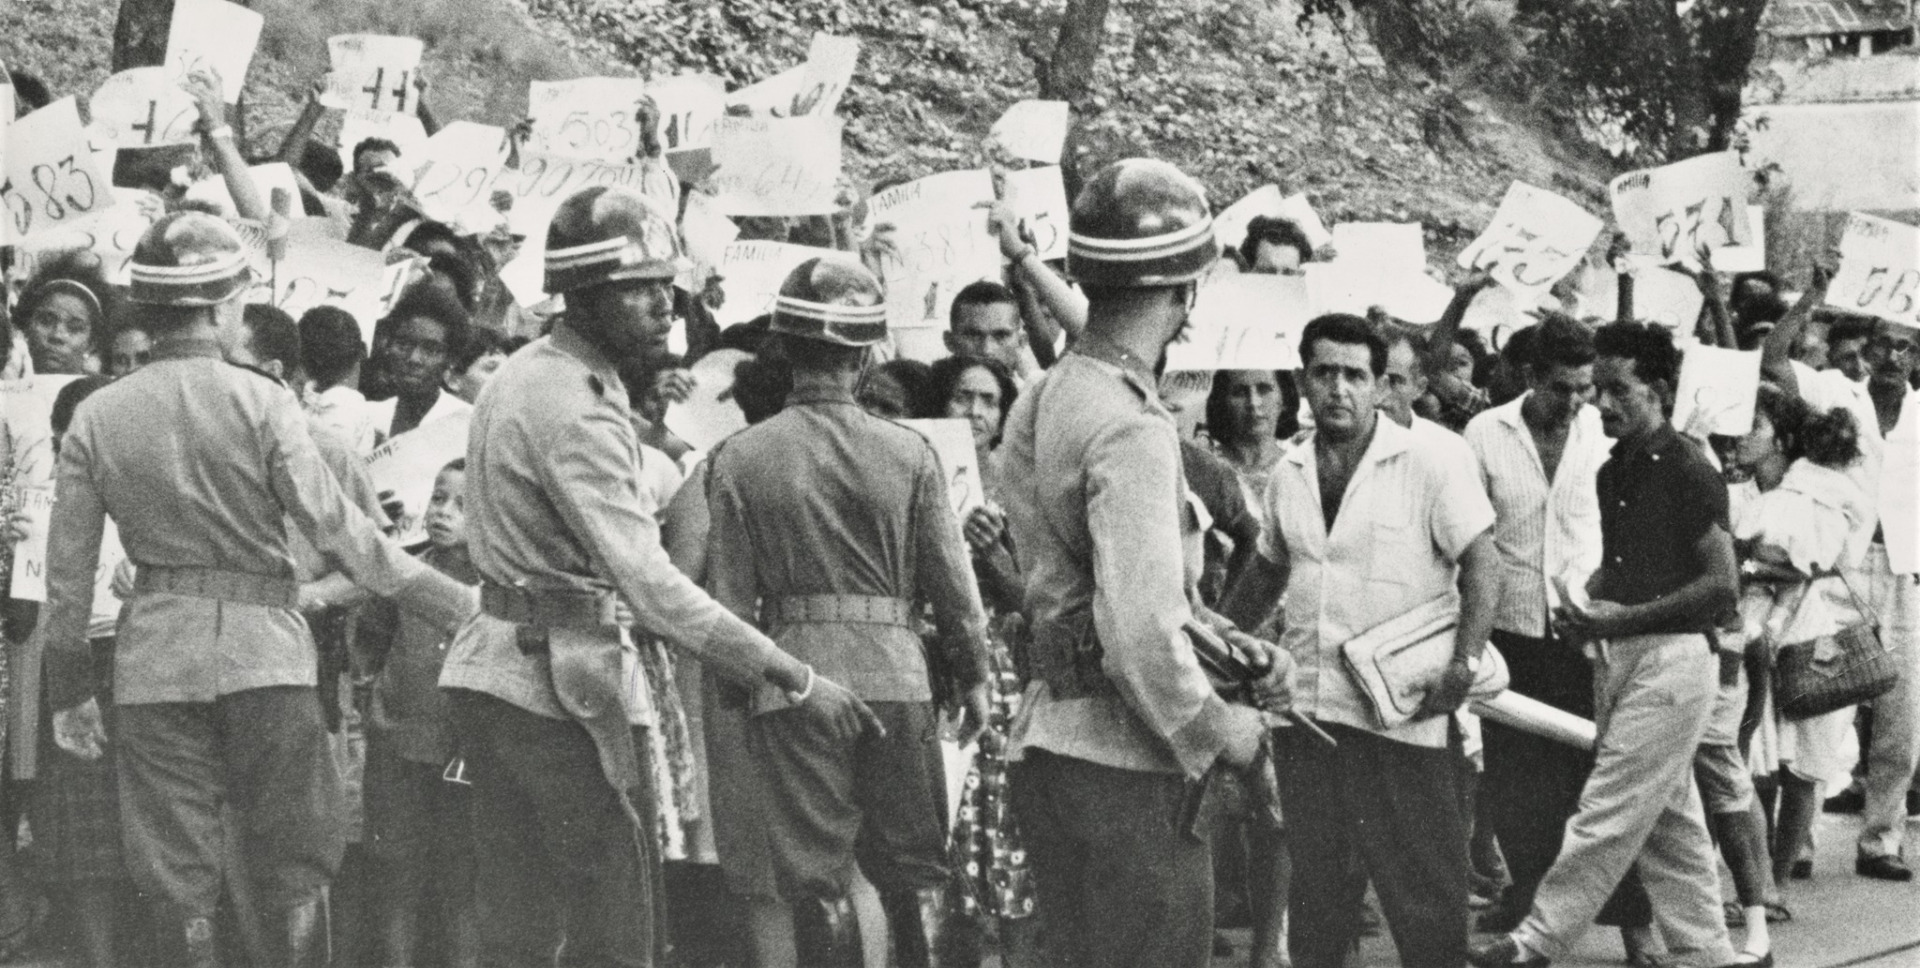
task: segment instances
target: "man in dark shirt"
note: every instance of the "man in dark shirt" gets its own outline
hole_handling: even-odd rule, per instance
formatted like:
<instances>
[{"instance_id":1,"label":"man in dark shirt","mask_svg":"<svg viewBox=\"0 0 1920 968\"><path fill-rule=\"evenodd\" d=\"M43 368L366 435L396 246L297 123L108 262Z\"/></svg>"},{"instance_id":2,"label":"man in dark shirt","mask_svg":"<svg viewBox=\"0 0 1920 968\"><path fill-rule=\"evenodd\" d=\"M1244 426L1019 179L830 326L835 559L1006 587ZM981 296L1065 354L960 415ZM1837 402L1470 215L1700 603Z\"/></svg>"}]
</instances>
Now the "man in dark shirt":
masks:
<instances>
[{"instance_id":1,"label":"man in dark shirt","mask_svg":"<svg viewBox=\"0 0 1920 968\"><path fill-rule=\"evenodd\" d=\"M1681 358L1667 331L1622 321L1597 331L1594 382L1603 431L1618 442L1597 476L1603 559L1586 590L1591 602L1563 602L1555 612L1558 630L1568 642L1582 642L1595 666L1597 757L1557 860L1537 890L1532 912L1517 930L1473 952L1474 965L1541 965L1566 953L1635 860L1673 954L1687 965L1735 964L1721 912L1716 863L1690 766L1712 710L1717 664L1706 635L1717 616L1735 603L1737 580L1725 485L1698 451L1672 429L1668 419Z\"/></svg>"}]
</instances>

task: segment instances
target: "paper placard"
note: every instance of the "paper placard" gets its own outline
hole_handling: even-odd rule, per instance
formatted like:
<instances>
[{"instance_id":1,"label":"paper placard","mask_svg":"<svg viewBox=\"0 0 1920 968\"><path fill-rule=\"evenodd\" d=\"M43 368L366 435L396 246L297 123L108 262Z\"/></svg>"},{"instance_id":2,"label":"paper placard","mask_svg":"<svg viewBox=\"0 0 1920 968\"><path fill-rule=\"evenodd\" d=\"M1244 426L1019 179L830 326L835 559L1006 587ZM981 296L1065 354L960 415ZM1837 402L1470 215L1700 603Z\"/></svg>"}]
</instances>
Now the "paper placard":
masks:
<instances>
[{"instance_id":1,"label":"paper placard","mask_svg":"<svg viewBox=\"0 0 1920 968\"><path fill-rule=\"evenodd\" d=\"M792 107L805 80L806 65L800 64L726 95L725 104L726 109L742 108L755 117L786 117L792 113Z\"/></svg>"},{"instance_id":2,"label":"paper placard","mask_svg":"<svg viewBox=\"0 0 1920 968\"><path fill-rule=\"evenodd\" d=\"M1879 493L1880 524L1883 532L1891 571L1899 576L1920 573L1920 393L1911 393L1904 399L1901 414L1893 430L1886 438Z\"/></svg>"},{"instance_id":3,"label":"paper placard","mask_svg":"<svg viewBox=\"0 0 1920 968\"><path fill-rule=\"evenodd\" d=\"M1424 238L1421 226L1416 223L1342 223L1333 228L1332 243L1337 252L1336 263L1357 267L1378 277L1389 278L1408 275L1423 275L1427 266Z\"/></svg>"},{"instance_id":4,"label":"paper placard","mask_svg":"<svg viewBox=\"0 0 1920 968\"><path fill-rule=\"evenodd\" d=\"M967 284L985 278L999 278L1002 260L996 238L988 231L988 208L994 197L991 175L984 168L936 174L879 192L869 202L869 214L875 226L891 225L892 248L882 265L887 290L889 323L900 326L929 325L946 326L953 297Z\"/></svg>"},{"instance_id":5,"label":"paper placard","mask_svg":"<svg viewBox=\"0 0 1920 968\"><path fill-rule=\"evenodd\" d=\"M164 211L164 205L158 197L142 190L115 188L116 204L93 216L36 236L20 244L14 269L19 278L32 278L38 274L42 260L62 257L74 250L88 250L99 256L108 282L124 286L130 281L128 268L133 250L145 232Z\"/></svg>"},{"instance_id":6,"label":"paper placard","mask_svg":"<svg viewBox=\"0 0 1920 968\"><path fill-rule=\"evenodd\" d=\"M1717 245L1712 248L1711 256L1715 270L1725 273L1763 272L1767 267L1766 238L1766 208L1761 205L1747 205L1747 211L1750 241L1741 245Z\"/></svg>"},{"instance_id":7,"label":"paper placard","mask_svg":"<svg viewBox=\"0 0 1920 968\"><path fill-rule=\"evenodd\" d=\"M375 449L368 458L368 474L385 504L388 493L401 506L394 518L397 540L405 546L427 540L424 515L431 498L435 478L448 463L466 456L471 411L461 411L440 417L390 439Z\"/></svg>"},{"instance_id":8,"label":"paper placard","mask_svg":"<svg viewBox=\"0 0 1920 968\"><path fill-rule=\"evenodd\" d=\"M963 522L973 509L984 504L984 491L970 424L967 420L956 418L912 419L897 422L924 434L933 445L949 488L949 503L956 516Z\"/></svg>"},{"instance_id":9,"label":"paper placard","mask_svg":"<svg viewBox=\"0 0 1920 968\"><path fill-rule=\"evenodd\" d=\"M693 264L679 283L687 290L694 291L704 284L709 274L717 270L724 256L726 246L739 237L739 227L715 208L710 197L701 192L689 193L681 221L681 232L687 255Z\"/></svg>"},{"instance_id":10,"label":"paper placard","mask_svg":"<svg viewBox=\"0 0 1920 968\"><path fill-rule=\"evenodd\" d=\"M1630 172L1614 179L1609 187L1615 219L1637 253L1668 262L1696 263L1696 251L1702 246L1746 245L1752 233L1745 217L1750 179L1733 151L1702 155L1658 168Z\"/></svg>"},{"instance_id":11,"label":"paper placard","mask_svg":"<svg viewBox=\"0 0 1920 968\"><path fill-rule=\"evenodd\" d=\"M251 167L249 171L262 201L271 203L273 189L283 189L297 204L301 196L291 166L283 162L272 162ZM227 217L235 216L237 211L224 177L217 173L190 186L185 194L187 198L213 204Z\"/></svg>"},{"instance_id":12,"label":"paper placard","mask_svg":"<svg viewBox=\"0 0 1920 968\"><path fill-rule=\"evenodd\" d=\"M1865 314L1910 326L1920 326L1920 228L1858 212L1851 214L1840 244L1841 262L1827 291L1826 304L1851 313Z\"/></svg>"},{"instance_id":13,"label":"paper placard","mask_svg":"<svg viewBox=\"0 0 1920 968\"><path fill-rule=\"evenodd\" d=\"M142 67L120 72L109 77L91 96L88 103L91 122L110 134L119 146L134 147L198 143L198 136L194 127L198 119L198 109L191 96L169 77L163 67Z\"/></svg>"},{"instance_id":14,"label":"paper placard","mask_svg":"<svg viewBox=\"0 0 1920 968\"><path fill-rule=\"evenodd\" d=\"M174 0L165 63L168 80L176 84L197 70L208 69L217 73L226 105L235 105L241 91L264 24L264 17L260 13L226 0Z\"/></svg>"},{"instance_id":15,"label":"paper placard","mask_svg":"<svg viewBox=\"0 0 1920 968\"><path fill-rule=\"evenodd\" d=\"M771 312L781 284L793 269L810 258L850 258L836 250L768 241L742 241L725 245L718 269L722 278L723 305L713 312L716 323L724 329Z\"/></svg>"},{"instance_id":16,"label":"paper placard","mask_svg":"<svg viewBox=\"0 0 1920 968\"><path fill-rule=\"evenodd\" d=\"M1686 347L1678 379L1672 423L1675 428L1685 430L1698 414L1709 420L1709 432L1718 435L1743 436L1752 430L1761 369L1761 350L1741 351L1700 344Z\"/></svg>"},{"instance_id":17,"label":"paper placard","mask_svg":"<svg viewBox=\"0 0 1920 968\"><path fill-rule=\"evenodd\" d=\"M1303 267L1314 316L1335 312L1364 316L1375 306L1397 319L1415 325L1426 325L1437 321L1452 298L1452 290L1422 272L1384 271L1370 267L1366 261L1348 261L1344 255L1332 263L1309 263Z\"/></svg>"},{"instance_id":18,"label":"paper placard","mask_svg":"<svg viewBox=\"0 0 1920 968\"><path fill-rule=\"evenodd\" d=\"M1555 193L1518 181L1511 184L1487 229L1457 257L1462 268L1487 268L1495 281L1514 292L1523 306L1536 305L1553 285L1579 265L1604 225L1601 219L1594 217L1575 203Z\"/></svg>"},{"instance_id":19,"label":"paper placard","mask_svg":"<svg viewBox=\"0 0 1920 968\"><path fill-rule=\"evenodd\" d=\"M1067 255L1070 208L1060 167L1055 164L1006 172L1002 180L1002 189L1005 202L1033 238L1037 255L1043 260L1063 259Z\"/></svg>"},{"instance_id":20,"label":"paper placard","mask_svg":"<svg viewBox=\"0 0 1920 968\"><path fill-rule=\"evenodd\" d=\"M1049 165L1057 165L1061 159L1070 122L1070 107L1068 102L1030 99L1016 102L993 123L989 133L989 141L1010 157Z\"/></svg>"},{"instance_id":21,"label":"paper placard","mask_svg":"<svg viewBox=\"0 0 1920 968\"><path fill-rule=\"evenodd\" d=\"M649 81L645 88L646 95L652 98L660 115L659 143L666 152L712 147L715 121L726 112L725 82L720 77L710 74L684 74Z\"/></svg>"},{"instance_id":22,"label":"paper placard","mask_svg":"<svg viewBox=\"0 0 1920 968\"><path fill-rule=\"evenodd\" d=\"M799 89L788 117L829 116L835 113L856 71L860 47L858 38L816 33L811 40L808 57L804 64Z\"/></svg>"},{"instance_id":23,"label":"paper placard","mask_svg":"<svg viewBox=\"0 0 1920 968\"><path fill-rule=\"evenodd\" d=\"M15 243L81 220L112 207L115 201L108 178L99 172L78 116L75 99L71 95L13 122L9 130L0 185L0 242Z\"/></svg>"},{"instance_id":24,"label":"paper placard","mask_svg":"<svg viewBox=\"0 0 1920 968\"><path fill-rule=\"evenodd\" d=\"M286 255L269 279L263 280L249 296L251 301L270 301L297 319L308 310L320 305L334 305L349 311L359 323L363 337L371 347L373 329L384 310L387 294L384 281L388 271L381 251L346 243L333 222L325 218L295 218L289 225Z\"/></svg>"},{"instance_id":25,"label":"paper placard","mask_svg":"<svg viewBox=\"0 0 1920 968\"><path fill-rule=\"evenodd\" d=\"M512 191L515 201L507 217L511 228L528 236L529 240L544 239L548 223L560 204L578 191L595 186L621 186L644 192L647 181L640 166L584 159L571 159L528 151L522 153L519 168L503 171L494 186Z\"/></svg>"},{"instance_id":26,"label":"paper placard","mask_svg":"<svg viewBox=\"0 0 1920 968\"><path fill-rule=\"evenodd\" d=\"M667 429L698 450L707 452L733 434L748 426L745 417L732 396L735 368L751 355L735 349L719 349L702 357L691 369L693 388L686 400L670 403L664 417Z\"/></svg>"},{"instance_id":27,"label":"paper placard","mask_svg":"<svg viewBox=\"0 0 1920 968\"><path fill-rule=\"evenodd\" d=\"M532 121L528 147L541 153L568 158L582 158L619 163L632 160L643 144L637 116L647 83L639 78L592 77L565 81L532 81L529 90L529 116Z\"/></svg>"},{"instance_id":28,"label":"paper placard","mask_svg":"<svg viewBox=\"0 0 1920 968\"><path fill-rule=\"evenodd\" d=\"M348 173L354 170L353 150L367 138L380 138L390 141L398 148L403 160L417 155L429 138L421 122L415 116L380 112L350 111L343 117L338 135L343 166Z\"/></svg>"},{"instance_id":29,"label":"paper placard","mask_svg":"<svg viewBox=\"0 0 1920 968\"><path fill-rule=\"evenodd\" d=\"M1656 323L1675 331L1677 336L1690 338L1694 335L1704 303L1704 297L1694 280L1681 273L1659 267L1641 267L1634 271L1633 310L1634 317L1647 323Z\"/></svg>"},{"instance_id":30,"label":"paper placard","mask_svg":"<svg viewBox=\"0 0 1920 968\"><path fill-rule=\"evenodd\" d=\"M425 46L419 38L368 34L348 34L329 37L328 44L332 67L327 90L320 99L324 105L336 109L416 115L418 109L415 83Z\"/></svg>"},{"instance_id":31,"label":"paper placard","mask_svg":"<svg viewBox=\"0 0 1920 968\"><path fill-rule=\"evenodd\" d=\"M1333 237L1304 193L1283 197L1278 185L1269 184L1255 190L1221 212L1215 219L1216 238L1221 246L1237 249L1243 244L1251 221L1257 217L1264 216L1288 219L1300 227L1309 244L1316 251L1333 243Z\"/></svg>"},{"instance_id":32,"label":"paper placard","mask_svg":"<svg viewBox=\"0 0 1920 968\"><path fill-rule=\"evenodd\" d=\"M1167 372L1233 369L1290 370L1299 368L1298 344L1301 333L1312 314L1307 280L1302 276L1226 272L1213 273L1199 289L1189 321L1190 329L1186 339L1176 341L1167 348Z\"/></svg>"},{"instance_id":33,"label":"paper placard","mask_svg":"<svg viewBox=\"0 0 1920 968\"><path fill-rule=\"evenodd\" d=\"M23 601L44 602L46 593L46 566L47 540L54 495L52 486L18 489L19 510L26 518L26 534L13 548L9 597Z\"/></svg>"},{"instance_id":34,"label":"paper placard","mask_svg":"<svg viewBox=\"0 0 1920 968\"><path fill-rule=\"evenodd\" d=\"M712 161L719 167L710 178L718 210L727 215L801 216L832 213L838 209L836 184L841 172L843 122L838 117L772 118L745 118L726 116L716 120Z\"/></svg>"},{"instance_id":35,"label":"paper placard","mask_svg":"<svg viewBox=\"0 0 1920 968\"><path fill-rule=\"evenodd\" d=\"M51 412L59 391L77 377L70 375L40 375L0 385L0 413L6 413L8 430L13 437L14 489L21 510L28 514L28 535L13 547L9 597L30 601L45 600L45 563L48 526L55 493L56 458L52 444Z\"/></svg>"},{"instance_id":36,"label":"paper placard","mask_svg":"<svg viewBox=\"0 0 1920 968\"><path fill-rule=\"evenodd\" d=\"M487 200L495 180L501 173L510 148L504 129L466 121L453 121L441 128L406 162L417 170L411 190L423 213L437 221L452 222L462 209Z\"/></svg>"}]
</instances>

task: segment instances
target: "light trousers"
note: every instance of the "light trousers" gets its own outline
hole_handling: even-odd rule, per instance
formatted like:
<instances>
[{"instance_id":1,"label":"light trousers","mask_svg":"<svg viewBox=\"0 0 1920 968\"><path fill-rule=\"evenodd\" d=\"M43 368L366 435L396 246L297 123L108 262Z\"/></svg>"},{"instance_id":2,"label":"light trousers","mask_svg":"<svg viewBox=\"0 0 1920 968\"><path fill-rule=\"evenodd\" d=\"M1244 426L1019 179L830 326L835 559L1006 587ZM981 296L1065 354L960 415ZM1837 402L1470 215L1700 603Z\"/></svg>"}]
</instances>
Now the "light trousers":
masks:
<instances>
[{"instance_id":1,"label":"light trousers","mask_svg":"<svg viewBox=\"0 0 1920 968\"><path fill-rule=\"evenodd\" d=\"M1858 853L1869 857L1900 854L1906 822L1906 794L1920 765L1920 629L1920 589L1911 575L1895 575L1890 571L1884 544L1874 544L1857 576L1851 575L1856 591L1868 598L1880 621L1883 643L1900 658L1901 676L1894 689L1873 701L1874 714L1872 736L1866 756L1863 826L1858 842Z\"/></svg>"},{"instance_id":2,"label":"light trousers","mask_svg":"<svg viewBox=\"0 0 1920 968\"><path fill-rule=\"evenodd\" d=\"M1560 853L1536 893L1532 911L1514 935L1528 947L1555 960L1564 959L1631 866L1636 866L1671 954L1688 964L1721 965L1735 958L1724 926L1716 858L1692 772L1695 752L1707 728L1717 689L1718 661L1702 634L1628 636L1597 646L1594 672L1597 739L1596 760L1564 837Z\"/></svg>"}]
</instances>

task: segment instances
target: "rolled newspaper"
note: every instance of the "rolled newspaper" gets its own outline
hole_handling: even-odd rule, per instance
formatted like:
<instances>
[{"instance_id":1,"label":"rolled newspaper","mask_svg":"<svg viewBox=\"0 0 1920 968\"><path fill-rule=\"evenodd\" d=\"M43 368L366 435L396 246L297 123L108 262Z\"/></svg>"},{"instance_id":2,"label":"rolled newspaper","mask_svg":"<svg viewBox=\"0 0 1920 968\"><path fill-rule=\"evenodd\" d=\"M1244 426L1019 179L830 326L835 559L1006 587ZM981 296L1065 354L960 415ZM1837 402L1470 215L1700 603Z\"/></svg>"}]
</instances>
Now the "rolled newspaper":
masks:
<instances>
[{"instance_id":1,"label":"rolled newspaper","mask_svg":"<svg viewBox=\"0 0 1920 968\"><path fill-rule=\"evenodd\" d=\"M1509 690L1489 699L1477 700L1471 704L1472 711L1487 720L1585 750L1593 750L1598 730L1593 722Z\"/></svg>"}]
</instances>

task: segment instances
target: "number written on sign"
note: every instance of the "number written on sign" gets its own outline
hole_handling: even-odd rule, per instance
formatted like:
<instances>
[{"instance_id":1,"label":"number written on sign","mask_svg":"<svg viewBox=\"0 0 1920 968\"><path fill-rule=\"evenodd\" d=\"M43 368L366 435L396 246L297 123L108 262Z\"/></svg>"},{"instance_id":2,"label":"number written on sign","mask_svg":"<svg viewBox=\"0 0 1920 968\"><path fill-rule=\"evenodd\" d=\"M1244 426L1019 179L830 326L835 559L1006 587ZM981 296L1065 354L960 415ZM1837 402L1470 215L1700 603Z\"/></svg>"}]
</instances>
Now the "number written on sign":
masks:
<instances>
[{"instance_id":1,"label":"number written on sign","mask_svg":"<svg viewBox=\"0 0 1920 968\"><path fill-rule=\"evenodd\" d=\"M457 209L473 204L489 189L497 173L491 166L470 167L441 160L430 161L423 167L414 189L415 196L421 200L437 202Z\"/></svg>"},{"instance_id":2,"label":"number written on sign","mask_svg":"<svg viewBox=\"0 0 1920 968\"><path fill-rule=\"evenodd\" d=\"M391 87L387 87L388 71L386 67L377 67L369 84L360 89L359 93L366 96L368 109L374 111L386 111L396 113L406 113L411 90L412 70L397 70L398 82ZM383 103L383 97L388 99Z\"/></svg>"},{"instance_id":3,"label":"number written on sign","mask_svg":"<svg viewBox=\"0 0 1920 968\"><path fill-rule=\"evenodd\" d=\"M1743 205L1737 214L1732 199L1722 196L1702 200L1675 211L1670 211L1657 216L1655 222L1663 259L1671 260L1686 257L1699 250L1707 240L1701 237L1701 229L1708 225L1718 226L1721 231L1715 240L1735 237L1736 227L1734 219L1745 215ZM1717 212L1710 220L1704 217L1709 206L1717 206Z\"/></svg>"},{"instance_id":4,"label":"number written on sign","mask_svg":"<svg viewBox=\"0 0 1920 968\"><path fill-rule=\"evenodd\" d=\"M92 176L76 167L76 156L68 155L55 164L35 164L30 171L31 185L16 185L10 177L0 181L0 198L13 225L17 238L32 232L36 219L57 222L89 213L100 199Z\"/></svg>"},{"instance_id":5,"label":"number written on sign","mask_svg":"<svg viewBox=\"0 0 1920 968\"><path fill-rule=\"evenodd\" d=\"M516 196L521 199L536 197L551 199L579 189L598 185L641 188L642 172L631 166L615 165L582 160L555 159L541 156L527 158L519 171L519 180L515 187Z\"/></svg>"},{"instance_id":6,"label":"number written on sign","mask_svg":"<svg viewBox=\"0 0 1920 968\"><path fill-rule=\"evenodd\" d=\"M1894 275L1889 267L1874 267L1868 270L1861 289L1855 300L1856 307L1865 310L1880 308L1893 315L1902 316L1913 313L1916 306L1916 295L1920 288L1920 269L1909 269Z\"/></svg>"},{"instance_id":7,"label":"number written on sign","mask_svg":"<svg viewBox=\"0 0 1920 968\"><path fill-rule=\"evenodd\" d=\"M557 144L550 144L548 149L564 153L581 153L590 151L607 154L631 155L638 146L639 134L635 111L632 107L607 111L576 111L569 113L557 132Z\"/></svg>"},{"instance_id":8,"label":"number written on sign","mask_svg":"<svg viewBox=\"0 0 1920 968\"><path fill-rule=\"evenodd\" d=\"M1558 265L1573 255L1551 246L1543 247L1539 245L1539 235L1517 224L1509 223L1490 235L1497 235L1498 241L1481 249L1473 258L1472 269L1488 269L1503 265L1507 267L1518 285L1529 288L1552 285L1559 277L1549 269L1538 268L1541 264Z\"/></svg>"}]
</instances>

